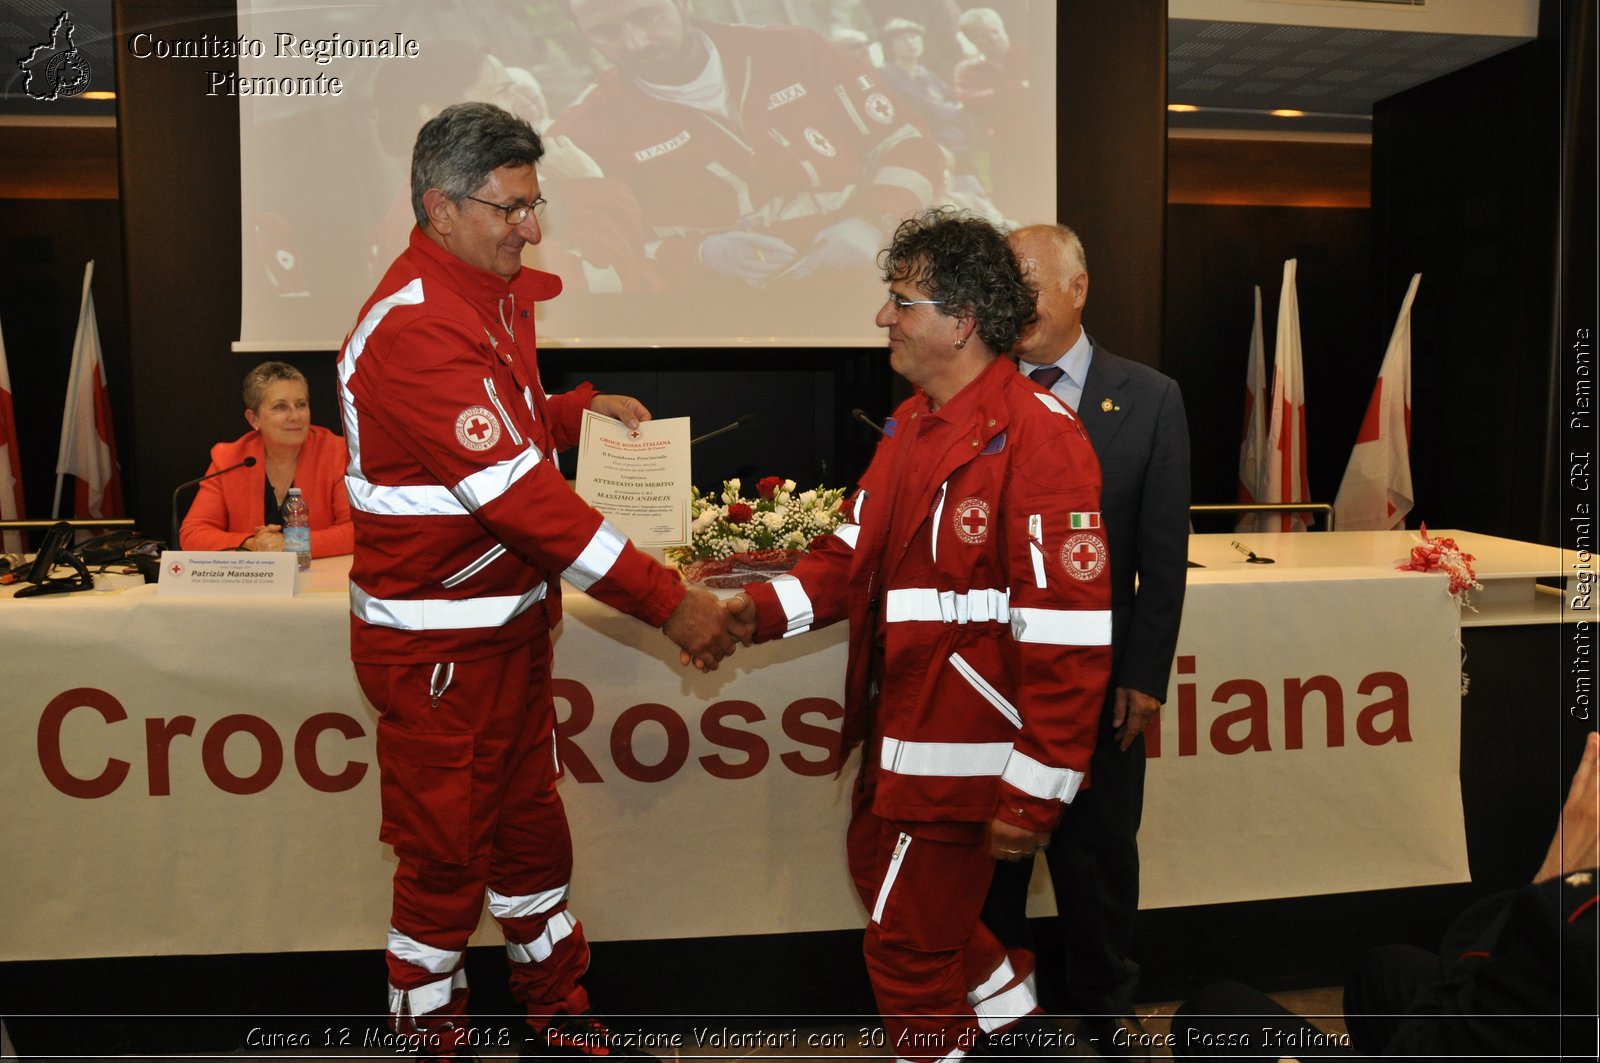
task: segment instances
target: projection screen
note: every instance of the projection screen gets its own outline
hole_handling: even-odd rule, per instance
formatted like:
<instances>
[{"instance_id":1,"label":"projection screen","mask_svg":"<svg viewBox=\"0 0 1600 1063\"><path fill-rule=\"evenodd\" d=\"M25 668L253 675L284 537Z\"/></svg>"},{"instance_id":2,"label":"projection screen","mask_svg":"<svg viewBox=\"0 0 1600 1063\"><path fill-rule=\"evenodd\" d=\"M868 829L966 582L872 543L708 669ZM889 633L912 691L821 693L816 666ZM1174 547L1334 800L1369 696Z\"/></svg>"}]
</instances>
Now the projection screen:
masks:
<instances>
[{"instance_id":1,"label":"projection screen","mask_svg":"<svg viewBox=\"0 0 1600 1063\"><path fill-rule=\"evenodd\" d=\"M538 310L541 345L597 347L871 346L880 342L872 320L884 294L874 258L897 222L923 205L960 205L1007 224L1055 218L1055 4L1043 0L584 0L399 0L291 5L239 0L239 77L212 89L237 97L240 127L242 272L240 351L335 350L413 226L408 157L418 127L446 105L488 99L526 117L547 141L540 169L543 241L524 249L524 264L559 274L565 290Z\"/></svg>"}]
</instances>

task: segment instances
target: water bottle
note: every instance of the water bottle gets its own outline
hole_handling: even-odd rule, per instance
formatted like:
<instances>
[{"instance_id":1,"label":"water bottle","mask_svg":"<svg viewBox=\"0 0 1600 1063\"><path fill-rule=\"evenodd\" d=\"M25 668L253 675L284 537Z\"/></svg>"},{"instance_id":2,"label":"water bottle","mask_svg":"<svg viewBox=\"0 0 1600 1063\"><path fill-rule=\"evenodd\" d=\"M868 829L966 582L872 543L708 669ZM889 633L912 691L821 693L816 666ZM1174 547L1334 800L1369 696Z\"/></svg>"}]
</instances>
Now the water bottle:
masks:
<instances>
[{"instance_id":1,"label":"water bottle","mask_svg":"<svg viewBox=\"0 0 1600 1063\"><path fill-rule=\"evenodd\" d=\"M308 570L311 564L310 526L309 511L299 488L290 488L282 510L284 519L283 528L284 548L296 554L298 569L302 571Z\"/></svg>"}]
</instances>

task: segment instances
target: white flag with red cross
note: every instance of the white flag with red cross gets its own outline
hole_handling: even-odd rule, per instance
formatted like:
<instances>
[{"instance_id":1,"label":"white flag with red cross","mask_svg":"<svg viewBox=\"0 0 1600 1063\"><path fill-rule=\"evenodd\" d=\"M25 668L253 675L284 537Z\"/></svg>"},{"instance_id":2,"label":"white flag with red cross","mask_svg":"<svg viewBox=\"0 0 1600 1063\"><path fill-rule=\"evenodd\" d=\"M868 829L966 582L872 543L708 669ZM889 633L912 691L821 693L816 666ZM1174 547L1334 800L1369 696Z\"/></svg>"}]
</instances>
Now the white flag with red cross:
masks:
<instances>
[{"instance_id":1,"label":"white flag with red cross","mask_svg":"<svg viewBox=\"0 0 1600 1063\"><path fill-rule=\"evenodd\" d=\"M1411 408L1411 310L1420 282L1420 272L1411 279L1335 502L1336 526L1341 530L1389 530L1402 527L1414 501L1409 455Z\"/></svg>"},{"instance_id":2,"label":"white flag with red cross","mask_svg":"<svg viewBox=\"0 0 1600 1063\"><path fill-rule=\"evenodd\" d=\"M51 518L59 517L63 480L67 475L76 478L74 514L75 518L118 517L125 515L109 397L91 287L94 262L86 263L79 319L65 403L57 467L57 480Z\"/></svg>"},{"instance_id":3,"label":"white flag with red cross","mask_svg":"<svg viewBox=\"0 0 1600 1063\"><path fill-rule=\"evenodd\" d=\"M1242 434L1239 456L1237 502L1252 505L1264 500L1267 489L1266 469L1267 459L1268 394L1265 366L1263 320L1261 290L1258 284L1254 289L1254 317L1249 347ZM1241 515L1236 523L1236 530L1242 532L1271 530L1271 515L1247 513Z\"/></svg>"},{"instance_id":4,"label":"white flag with red cross","mask_svg":"<svg viewBox=\"0 0 1600 1063\"><path fill-rule=\"evenodd\" d=\"M1275 340L1275 363L1270 426L1268 434L1266 502L1289 503L1309 501L1306 453L1306 404L1302 349L1296 285L1297 259L1285 261ZM1285 513L1272 516L1267 527L1281 531L1305 531L1308 525L1305 513Z\"/></svg>"},{"instance_id":5,"label":"white flag with red cross","mask_svg":"<svg viewBox=\"0 0 1600 1063\"><path fill-rule=\"evenodd\" d=\"M0 333L0 520L24 520L25 506L18 446L18 432L14 412L14 403L3 337ZM23 532L9 531L0 535L0 549L7 553L23 553L25 548Z\"/></svg>"}]
</instances>

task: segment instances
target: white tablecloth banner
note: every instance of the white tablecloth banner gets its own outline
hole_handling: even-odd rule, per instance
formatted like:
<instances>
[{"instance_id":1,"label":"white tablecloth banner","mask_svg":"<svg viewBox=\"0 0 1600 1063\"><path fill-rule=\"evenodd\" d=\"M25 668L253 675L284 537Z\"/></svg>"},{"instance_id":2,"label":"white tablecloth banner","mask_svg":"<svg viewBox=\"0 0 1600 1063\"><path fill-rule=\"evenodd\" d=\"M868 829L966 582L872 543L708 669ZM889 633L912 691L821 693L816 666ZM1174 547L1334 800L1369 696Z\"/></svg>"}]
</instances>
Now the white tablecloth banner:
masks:
<instances>
[{"instance_id":1,"label":"white tablecloth banner","mask_svg":"<svg viewBox=\"0 0 1600 1063\"><path fill-rule=\"evenodd\" d=\"M8 862L0 960L382 948L394 857L379 841L373 710L359 694L348 660L348 617L342 593L307 593L286 601L230 602L165 598L144 589L0 603L7 669L0 734L12 754L0 760L0 848ZM1147 907L1459 881L1467 875L1459 793L1456 616L1440 578L1366 574L1362 577L1191 587L1179 669L1161 724L1160 755L1151 762L1142 846ZM572 907L596 941L852 929L865 920L843 867L850 780L832 771L844 664L844 628L741 651L710 677L681 669L665 636L571 592L555 655L566 805L576 841ZM1284 685L1330 691L1343 703L1332 734L1321 694L1306 695L1299 748L1286 737L1295 697ZM487 920L479 941L498 940Z\"/></svg>"},{"instance_id":2,"label":"white tablecloth banner","mask_svg":"<svg viewBox=\"0 0 1600 1063\"><path fill-rule=\"evenodd\" d=\"M1143 908L1310 895L1465 881L1469 878L1459 776L1461 665L1457 608L1440 576L1331 568L1274 573L1276 578L1208 584L1192 574L1168 700L1160 712L1159 755L1149 761L1140 843Z\"/></svg>"}]
</instances>

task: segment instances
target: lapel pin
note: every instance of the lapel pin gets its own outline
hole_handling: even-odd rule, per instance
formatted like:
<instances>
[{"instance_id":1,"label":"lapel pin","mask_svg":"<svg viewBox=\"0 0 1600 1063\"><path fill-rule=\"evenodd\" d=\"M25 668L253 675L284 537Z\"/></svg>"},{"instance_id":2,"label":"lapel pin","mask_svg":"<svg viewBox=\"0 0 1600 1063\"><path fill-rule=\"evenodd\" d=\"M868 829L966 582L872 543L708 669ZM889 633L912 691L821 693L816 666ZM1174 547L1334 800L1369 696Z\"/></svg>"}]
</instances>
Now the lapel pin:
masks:
<instances>
[{"instance_id":1,"label":"lapel pin","mask_svg":"<svg viewBox=\"0 0 1600 1063\"><path fill-rule=\"evenodd\" d=\"M1102 400L1101 406L1102 412L1112 412L1119 409L1109 397Z\"/></svg>"}]
</instances>

